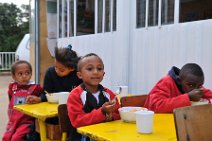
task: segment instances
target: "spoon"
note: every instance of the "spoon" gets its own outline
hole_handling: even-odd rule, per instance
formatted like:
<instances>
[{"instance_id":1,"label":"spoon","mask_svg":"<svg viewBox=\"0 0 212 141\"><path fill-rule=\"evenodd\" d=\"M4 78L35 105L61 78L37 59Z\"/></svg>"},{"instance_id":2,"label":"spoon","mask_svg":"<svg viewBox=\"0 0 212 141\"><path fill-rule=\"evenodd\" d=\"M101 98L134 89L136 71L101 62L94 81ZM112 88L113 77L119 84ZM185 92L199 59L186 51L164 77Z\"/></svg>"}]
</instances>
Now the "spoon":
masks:
<instances>
[{"instance_id":1,"label":"spoon","mask_svg":"<svg viewBox=\"0 0 212 141\"><path fill-rule=\"evenodd\" d=\"M51 96L53 94L48 93L46 90L44 91L47 95Z\"/></svg>"},{"instance_id":2,"label":"spoon","mask_svg":"<svg viewBox=\"0 0 212 141\"><path fill-rule=\"evenodd\" d=\"M120 86L119 88L115 93L115 97L110 101L113 102L115 105L116 103L116 98L119 97L117 96L121 94L122 88Z\"/></svg>"}]
</instances>

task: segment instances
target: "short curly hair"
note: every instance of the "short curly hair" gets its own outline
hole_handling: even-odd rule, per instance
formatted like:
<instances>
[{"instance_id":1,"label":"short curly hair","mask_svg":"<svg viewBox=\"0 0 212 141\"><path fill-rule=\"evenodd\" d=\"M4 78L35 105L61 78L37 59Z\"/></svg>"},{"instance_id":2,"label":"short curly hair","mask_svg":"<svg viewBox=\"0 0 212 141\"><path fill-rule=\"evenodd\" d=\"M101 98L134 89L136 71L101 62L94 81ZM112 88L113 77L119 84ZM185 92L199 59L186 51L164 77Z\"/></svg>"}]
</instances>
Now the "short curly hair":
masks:
<instances>
[{"instance_id":1,"label":"short curly hair","mask_svg":"<svg viewBox=\"0 0 212 141\"><path fill-rule=\"evenodd\" d=\"M179 75L181 78L184 77L186 77L187 74L191 74L199 77L203 77L204 79L204 73L202 69L198 64L194 63L188 63L184 65L181 69Z\"/></svg>"},{"instance_id":2,"label":"short curly hair","mask_svg":"<svg viewBox=\"0 0 212 141\"><path fill-rule=\"evenodd\" d=\"M11 67L11 71L12 75L15 75L16 69L19 64L27 64L29 67L31 74L32 72L32 68L31 64L27 61L23 60L19 60L15 62L14 62L12 66Z\"/></svg>"},{"instance_id":3,"label":"short curly hair","mask_svg":"<svg viewBox=\"0 0 212 141\"><path fill-rule=\"evenodd\" d=\"M56 47L55 50L55 59L59 62L65 66L69 68L75 69L76 71L77 67L77 64L79 60L80 59L75 51L69 48L62 48L62 47L60 48Z\"/></svg>"}]
</instances>

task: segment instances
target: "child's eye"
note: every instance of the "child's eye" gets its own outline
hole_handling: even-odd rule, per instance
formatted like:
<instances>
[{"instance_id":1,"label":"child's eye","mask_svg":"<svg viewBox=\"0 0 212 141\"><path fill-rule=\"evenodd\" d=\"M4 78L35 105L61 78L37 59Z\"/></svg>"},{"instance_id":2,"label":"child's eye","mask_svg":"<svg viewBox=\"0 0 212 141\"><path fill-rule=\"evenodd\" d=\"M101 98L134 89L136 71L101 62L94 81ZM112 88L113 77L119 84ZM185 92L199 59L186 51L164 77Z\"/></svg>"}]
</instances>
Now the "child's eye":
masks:
<instances>
[{"instance_id":1,"label":"child's eye","mask_svg":"<svg viewBox=\"0 0 212 141\"><path fill-rule=\"evenodd\" d=\"M104 69L102 68L98 68L97 67L98 71L102 71Z\"/></svg>"},{"instance_id":2,"label":"child's eye","mask_svg":"<svg viewBox=\"0 0 212 141\"><path fill-rule=\"evenodd\" d=\"M88 71L92 71L92 68L87 68Z\"/></svg>"},{"instance_id":3,"label":"child's eye","mask_svg":"<svg viewBox=\"0 0 212 141\"><path fill-rule=\"evenodd\" d=\"M19 77L23 75L22 73L18 73L18 75Z\"/></svg>"},{"instance_id":4,"label":"child's eye","mask_svg":"<svg viewBox=\"0 0 212 141\"><path fill-rule=\"evenodd\" d=\"M192 84L190 84L189 87L194 87L194 85Z\"/></svg>"},{"instance_id":5,"label":"child's eye","mask_svg":"<svg viewBox=\"0 0 212 141\"><path fill-rule=\"evenodd\" d=\"M25 75L29 75L30 73L31 72L26 72Z\"/></svg>"}]
</instances>

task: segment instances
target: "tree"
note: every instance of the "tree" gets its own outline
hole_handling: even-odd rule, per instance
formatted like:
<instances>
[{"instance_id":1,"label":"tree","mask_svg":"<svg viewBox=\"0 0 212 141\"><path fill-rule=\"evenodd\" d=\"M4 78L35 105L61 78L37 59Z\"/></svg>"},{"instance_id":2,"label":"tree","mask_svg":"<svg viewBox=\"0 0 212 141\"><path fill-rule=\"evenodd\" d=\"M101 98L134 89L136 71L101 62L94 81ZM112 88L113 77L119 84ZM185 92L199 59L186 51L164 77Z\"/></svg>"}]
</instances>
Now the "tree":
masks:
<instances>
[{"instance_id":1,"label":"tree","mask_svg":"<svg viewBox=\"0 0 212 141\"><path fill-rule=\"evenodd\" d=\"M22 9L19 8L15 5L11 3L12 4L4 3L0 3L0 52L7 52L11 51L12 52L16 51L16 49L19 43L22 39L26 33L29 33L29 5L22 5L21 7Z\"/></svg>"}]
</instances>

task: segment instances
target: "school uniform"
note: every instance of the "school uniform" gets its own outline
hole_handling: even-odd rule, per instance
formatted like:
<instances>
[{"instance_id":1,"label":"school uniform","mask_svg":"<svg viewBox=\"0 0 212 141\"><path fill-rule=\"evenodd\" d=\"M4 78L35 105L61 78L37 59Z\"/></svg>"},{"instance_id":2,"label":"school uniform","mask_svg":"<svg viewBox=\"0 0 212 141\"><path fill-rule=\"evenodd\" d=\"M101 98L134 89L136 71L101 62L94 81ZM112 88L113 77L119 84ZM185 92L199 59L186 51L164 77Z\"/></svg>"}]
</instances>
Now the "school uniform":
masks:
<instances>
[{"instance_id":1,"label":"school uniform","mask_svg":"<svg viewBox=\"0 0 212 141\"><path fill-rule=\"evenodd\" d=\"M9 84L9 88L8 92L10 100L9 102L8 109L8 113L9 121L6 128L6 131L3 136L2 141L24 141L25 136L30 130L31 125L34 124L34 118L24 114L23 113L18 111L13 108L14 105L21 105L26 103L26 99L28 95L32 95L37 96L39 97L43 90L41 86L38 84L34 84L34 82L30 82L29 84L25 85L18 84L17 82L14 82Z\"/></svg>"},{"instance_id":2,"label":"school uniform","mask_svg":"<svg viewBox=\"0 0 212 141\"><path fill-rule=\"evenodd\" d=\"M86 90L85 86L82 84L71 91L70 95L69 95L67 103L68 113L70 120L74 128L76 128L88 125L100 123L105 121L106 120L106 116L102 113L101 108L101 107L104 103L109 101L113 99L115 95L112 91L106 88L101 85L99 85L99 91L95 94L93 94L87 91ZM76 129L70 134L71 139L69 138L70 141L75 140L80 140L81 135L77 134ZM113 119L116 120L120 119L118 109L120 106L117 100L116 105L117 109L112 113L113 115Z\"/></svg>"},{"instance_id":3,"label":"school uniform","mask_svg":"<svg viewBox=\"0 0 212 141\"><path fill-rule=\"evenodd\" d=\"M179 75L180 69L179 69L176 67L172 67L171 69L166 76L160 79L153 88L148 95L147 99L144 106L150 110L154 111L158 113L172 113L175 108L177 108L187 106L191 106L191 103L189 97L187 93L183 93L181 86L177 82L177 78ZM203 90L204 94L202 98L207 100L211 100L209 99L212 98L212 91L203 87Z\"/></svg>"}]
</instances>

